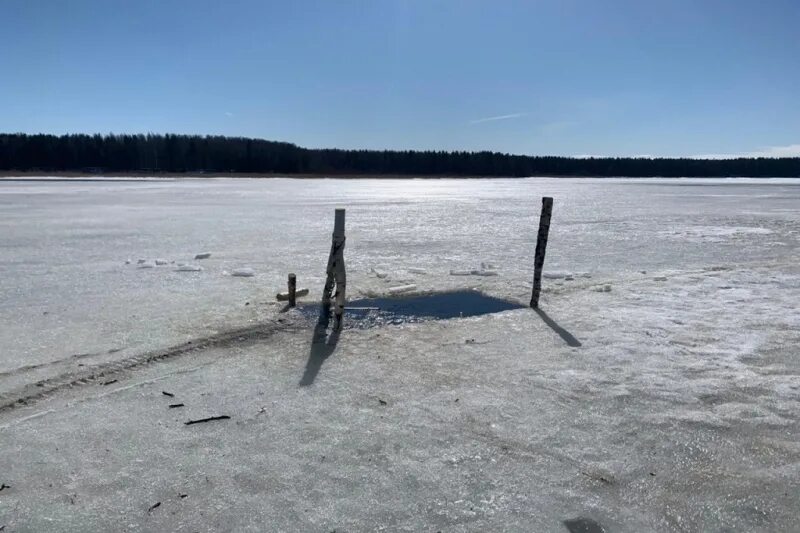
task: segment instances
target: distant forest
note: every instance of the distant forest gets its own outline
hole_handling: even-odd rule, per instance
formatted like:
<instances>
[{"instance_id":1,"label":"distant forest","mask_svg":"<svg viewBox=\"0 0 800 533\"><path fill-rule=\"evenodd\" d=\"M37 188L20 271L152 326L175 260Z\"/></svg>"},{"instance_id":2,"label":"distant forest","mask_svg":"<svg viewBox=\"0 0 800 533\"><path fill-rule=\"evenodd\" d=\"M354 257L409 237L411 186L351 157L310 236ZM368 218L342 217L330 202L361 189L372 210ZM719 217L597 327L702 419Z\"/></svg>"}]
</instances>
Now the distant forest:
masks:
<instances>
[{"instance_id":1,"label":"distant forest","mask_svg":"<svg viewBox=\"0 0 800 533\"><path fill-rule=\"evenodd\" d=\"M158 172L191 173L236 173L358 175L511 176L515 177L534 176L716 177L735 176L766 177L800 177L800 158L744 158L719 160L683 158L583 158L514 155L495 152L308 149L288 143L238 137L160 134L118 135L54 135L0 134L0 171L31 171L38 172L65 171L93 173Z\"/></svg>"}]
</instances>

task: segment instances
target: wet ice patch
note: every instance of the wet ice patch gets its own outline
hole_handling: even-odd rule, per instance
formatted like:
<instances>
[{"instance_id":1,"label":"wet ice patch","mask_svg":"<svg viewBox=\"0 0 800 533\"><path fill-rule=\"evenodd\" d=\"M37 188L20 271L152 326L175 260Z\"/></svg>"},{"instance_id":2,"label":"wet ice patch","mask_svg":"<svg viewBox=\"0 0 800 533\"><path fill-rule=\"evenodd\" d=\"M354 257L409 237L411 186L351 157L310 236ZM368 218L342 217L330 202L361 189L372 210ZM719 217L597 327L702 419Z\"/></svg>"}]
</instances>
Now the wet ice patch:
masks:
<instances>
[{"instance_id":1,"label":"wet ice patch","mask_svg":"<svg viewBox=\"0 0 800 533\"><path fill-rule=\"evenodd\" d=\"M577 517L577 518L565 520L562 522L569 531L571 533L605 533L606 531L601 524L589 518L583 517Z\"/></svg>"},{"instance_id":2,"label":"wet ice patch","mask_svg":"<svg viewBox=\"0 0 800 533\"><path fill-rule=\"evenodd\" d=\"M414 323L435 320L470 317L524 308L522 305L486 295L478 291L463 290L458 291L412 296L396 296L360 299L346 303L344 327L360 329L392 324ZM298 305L298 309L307 319L316 320L320 309L318 304Z\"/></svg>"}]
</instances>

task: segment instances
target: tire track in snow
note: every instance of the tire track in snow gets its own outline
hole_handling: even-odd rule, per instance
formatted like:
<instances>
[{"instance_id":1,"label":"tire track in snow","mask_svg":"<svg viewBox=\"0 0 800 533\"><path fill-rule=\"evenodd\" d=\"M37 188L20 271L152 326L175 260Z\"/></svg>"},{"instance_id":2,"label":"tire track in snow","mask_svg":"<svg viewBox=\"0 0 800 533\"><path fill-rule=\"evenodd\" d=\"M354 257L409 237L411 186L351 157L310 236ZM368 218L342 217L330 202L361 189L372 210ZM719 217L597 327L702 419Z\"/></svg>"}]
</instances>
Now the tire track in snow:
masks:
<instances>
[{"instance_id":1,"label":"tire track in snow","mask_svg":"<svg viewBox=\"0 0 800 533\"><path fill-rule=\"evenodd\" d=\"M89 368L63 374L23 386L0 396L0 413L19 407L25 406L65 389L92 384L98 384L123 372L161 361L212 348L224 348L244 345L268 339L276 333L298 329L298 321L281 317L273 321L219 333L206 337L195 339L166 349L147 352L121 360L105 363Z\"/></svg>"}]
</instances>

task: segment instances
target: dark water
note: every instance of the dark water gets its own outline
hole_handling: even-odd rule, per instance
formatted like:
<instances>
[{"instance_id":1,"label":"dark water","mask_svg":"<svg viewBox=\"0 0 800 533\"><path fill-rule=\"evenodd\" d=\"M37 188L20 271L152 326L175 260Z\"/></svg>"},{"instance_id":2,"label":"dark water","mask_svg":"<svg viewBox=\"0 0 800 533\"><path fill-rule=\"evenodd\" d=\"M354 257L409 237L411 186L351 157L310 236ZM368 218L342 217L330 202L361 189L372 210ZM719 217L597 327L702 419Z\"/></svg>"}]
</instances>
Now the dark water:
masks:
<instances>
[{"instance_id":1,"label":"dark water","mask_svg":"<svg viewBox=\"0 0 800 533\"><path fill-rule=\"evenodd\" d=\"M404 296L360 299L348 302L345 311L344 327L361 329L389 324L400 324L476 316L523 308L518 304L489 296L477 291L463 290L415 296ZM319 313L319 304L308 304L297 307L301 312L310 319L316 320Z\"/></svg>"}]
</instances>

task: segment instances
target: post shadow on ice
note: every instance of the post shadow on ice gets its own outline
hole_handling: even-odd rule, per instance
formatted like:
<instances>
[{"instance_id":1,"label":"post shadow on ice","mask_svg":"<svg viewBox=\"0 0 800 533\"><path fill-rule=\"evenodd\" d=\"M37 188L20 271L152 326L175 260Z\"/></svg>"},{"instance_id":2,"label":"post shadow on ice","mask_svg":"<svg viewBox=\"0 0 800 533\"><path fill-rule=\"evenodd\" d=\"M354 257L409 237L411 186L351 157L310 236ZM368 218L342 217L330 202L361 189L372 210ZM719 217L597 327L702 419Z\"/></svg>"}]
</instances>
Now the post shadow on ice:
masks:
<instances>
[{"instance_id":1,"label":"post shadow on ice","mask_svg":"<svg viewBox=\"0 0 800 533\"><path fill-rule=\"evenodd\" d=\"M568 331L562 327L549 316L545 311L538 307L533 310L541 317L541 318L545 324L561 337L570 347L578 347L582 346L581 342Z\"/></svg>"},{"instance_id":2,"label":"post shadow on ice","mask_svg":"<svg viewBox=\"0 0 800 533\"><path fill-rule=\"evenodd\" d=\"M301 387L312 385L324 362L335 350L338 343L341 330L336 328L328 335L326 327L321 324L317 324L313 331L310 349L304 373L299 384Z\"/></svg>"}]
</instances>

